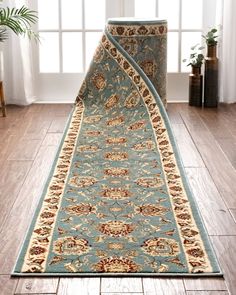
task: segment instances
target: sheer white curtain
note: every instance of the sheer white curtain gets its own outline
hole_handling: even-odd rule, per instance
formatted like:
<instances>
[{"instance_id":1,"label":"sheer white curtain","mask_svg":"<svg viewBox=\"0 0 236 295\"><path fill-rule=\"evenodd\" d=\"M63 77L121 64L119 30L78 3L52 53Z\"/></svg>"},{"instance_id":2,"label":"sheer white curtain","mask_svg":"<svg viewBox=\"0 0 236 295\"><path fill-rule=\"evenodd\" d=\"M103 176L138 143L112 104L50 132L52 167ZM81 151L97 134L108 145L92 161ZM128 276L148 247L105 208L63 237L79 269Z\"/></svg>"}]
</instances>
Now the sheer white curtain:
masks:
<instances>
[{"instance_id":1,"label":"sheer white curtain","mask_svg":"<svg viewBox=\"0 0 236 295\"><path fill-rule=\"evenodd\" d=\"M5 41L2 45L3 56L2 75L2 79L4 83L4 88L6 99L7 104L27 105L30 104L36 100L35 91L35 74L33 58L33 46L32 42L35 41L30 41L26 38L20 37L15 36L13 33L9 33L9 39ZM20 7L23 5L30 6L31 1L13 0L9 0L4 2L4 6L15 7Z\"/></svg>"},{"instance_id":2,"label":"sheer white curtain","mask_svg":"<svg viewBox=\"0 0 236 295\"><path fill-rule=\"evenodd\" d=\"M221 101L228 103L236 103L236 16L236 0L225 0L223 4L223 8L222 10L223 14L222 21L222 38L220 56L220 95Z\"/></svg>"}]
</instances>

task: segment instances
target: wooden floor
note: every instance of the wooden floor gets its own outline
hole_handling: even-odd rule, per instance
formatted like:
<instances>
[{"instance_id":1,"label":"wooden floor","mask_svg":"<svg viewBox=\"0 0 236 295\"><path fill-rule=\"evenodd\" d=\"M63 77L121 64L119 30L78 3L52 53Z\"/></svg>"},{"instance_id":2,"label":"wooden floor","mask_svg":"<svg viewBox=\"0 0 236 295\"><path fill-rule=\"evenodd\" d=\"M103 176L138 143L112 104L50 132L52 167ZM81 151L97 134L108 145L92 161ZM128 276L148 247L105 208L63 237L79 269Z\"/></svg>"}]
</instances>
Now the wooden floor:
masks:
<instances>
[{"instance_id":1,"label":"wooden floor","mask_svg":"<svg viewBox=\"0 0 236 295\"><path fill-rule=\"evenodd\" d=\"M40 278L30 279L26 278L12 279L10 277L17 255L41 193L43 185L46 179L65 125L69 113L71 109L71 105L33 105L29 107L8 107L8 118L0 118L0 272L0 295L25 294L94 295L117 295L121 294L128 295L174 295L217 295L236 294L236 169L236 105L223 105L216 109L208 109L202 110L183 104L173 104L168 107L170 119L188 177L202 214L207 229L225 275L225 280L219 278L195 279L121 278Z\"/></svg>"}]
</instances>

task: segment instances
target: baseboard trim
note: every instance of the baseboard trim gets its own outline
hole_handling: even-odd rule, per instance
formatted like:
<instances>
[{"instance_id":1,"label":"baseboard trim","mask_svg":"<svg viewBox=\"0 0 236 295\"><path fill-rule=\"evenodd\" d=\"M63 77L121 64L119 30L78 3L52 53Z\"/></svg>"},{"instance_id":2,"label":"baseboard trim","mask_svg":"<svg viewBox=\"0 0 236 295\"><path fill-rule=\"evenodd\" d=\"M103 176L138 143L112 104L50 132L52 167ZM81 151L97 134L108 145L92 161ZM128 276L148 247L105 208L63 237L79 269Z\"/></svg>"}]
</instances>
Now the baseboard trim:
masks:
<instances>
[{"instance_id":1,"label":"baseboard trim","mask_svg":"<svg viewBox=\"0 0 236 295\"><path fill-rule=\"evenodd\" d=\"M72 104L76 101L74 100L62 100L58 101L54 100L38 100L33 103L35 104Z\"/></svg>"}]
</instances>

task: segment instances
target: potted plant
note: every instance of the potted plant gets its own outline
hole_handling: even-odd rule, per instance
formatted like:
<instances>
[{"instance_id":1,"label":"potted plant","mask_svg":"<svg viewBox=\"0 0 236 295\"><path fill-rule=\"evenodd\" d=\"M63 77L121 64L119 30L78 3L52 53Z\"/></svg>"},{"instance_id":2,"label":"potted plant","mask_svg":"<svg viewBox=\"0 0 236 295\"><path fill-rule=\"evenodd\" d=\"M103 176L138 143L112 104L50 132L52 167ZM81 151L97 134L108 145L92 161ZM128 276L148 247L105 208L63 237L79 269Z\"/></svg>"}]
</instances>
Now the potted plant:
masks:
<instances>
[{"instance_id":1,"label":"potted plant","mask_svg":"<svg viewBox=\"0 0 236 295\"><path fill-rule=\"evenodd\" d=\"M0 42L1 42L5 41L8 37L8 29L12 30L16 35L21 35L25 36L25 35L32 39L32 37L38 41L39 35L32 30L31 26L36 23L38 18L37 13L36 11L31 10L25 6L20 7L19 9L15 8L11 8L7 7L6 8L0 7Z\"/></svg>"},{"instance_id":2,"label":"potted plant","mask_svg":"<svg viewBox=\"0 0 236 295\"><path fill-rule=\"evenodd\" d=\"M31 10L25 6L20 7L19 9L12 7L14 8L4 7L6 8L0 7L0 42L4 42L8 37L8 30L12 31L17 35L28 36L29 39L34 38L35 40L39 40L39 35L32 30L31 26L37 22L38 17L36 11ZM3 117L7 116L6 115L6 110L4 97L3 90L3 83L0 78L0 99ZM1 57L0 55L0 71L1 71ZM1 4L2 0L0 0ZM0 72L0 76L2 73Z\"/></svg>"},{"instance_id":3,"label":"potted plant","mask_svg":"<svg viewBox=\"0 0 236 295\"><path fill-rule=\"evenodd\" d=\"M203 39L204 38L207 45L208 46L216 46L218 42L218 41L215 39L219 37L216 35L217 31L217 30L218 29L214 28L212 29L205 34L207 35L202 35Z\"/></svg>"},{"instance_id":4,"label":"potted plant","mask_svg":"<svg viewBox=\"0 0 236 295\"><path fill-rule=\"evenodd\" d=\"M207 55L205 59L205 65L204 86L204 106L207 107L217 107L218 103L218 68L217 47L217 43L218 43L217 39L218 37L216 28L213 28L204 35L202 36L204 39L206 43L207 47Z\"/></svg>"},{"instance_id":5,"label":"potted plant","mask_svg":"<svg viewBox=\"0 0 236 295\"><path fill-rule=\"evenodd\" d=\"M201 107L202 105L202 84L203 78L201 72L201 67L203 63L204 59L204 55L202 53L202 49L203 51L204 47L199 45L200 44L197 44L191 47L191 51L189 59L184 59L183 62L188 62L187 66L191 66L192 71L189 75L189 105L193 106L197 106Z\"/></svg>"}]
</instances>

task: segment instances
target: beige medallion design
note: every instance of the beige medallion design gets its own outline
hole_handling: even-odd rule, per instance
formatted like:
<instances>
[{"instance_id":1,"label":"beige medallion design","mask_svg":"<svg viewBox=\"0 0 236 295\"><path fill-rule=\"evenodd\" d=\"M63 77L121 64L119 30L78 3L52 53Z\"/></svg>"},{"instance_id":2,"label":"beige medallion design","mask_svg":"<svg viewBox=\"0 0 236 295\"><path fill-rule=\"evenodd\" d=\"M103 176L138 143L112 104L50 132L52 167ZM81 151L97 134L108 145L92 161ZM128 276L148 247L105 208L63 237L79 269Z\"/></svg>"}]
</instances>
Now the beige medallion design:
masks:
<instances>
[{"instance_id":1,"label":"beige medallion design","mask_svg":"<svg viewBox=\"0 0 236 295\"><path fill-rule=\"evenodd\" d=\"M104 158L108 160L115 161L123 161L128 159L128 153L124 152L107 152L109 153L105 153Z\"/></svg>"},{"instance_id":2,"label":"beige medallion design","mask_svg":"<svg viewBox=\"0 0 236 295\"><path fill-rule=\"evenodd\" d=\"M128 198L131 196L132 196L132 194L128 189L122 188L103 188L105 189L101 192L101 196L106 198L116 200L120 200Z\"/></svg>"},{"instance_id":3,"label":"beige medallion design","mask_svg":"<svg viewBox=\"0 0 236 295\"><path fill-rule=\"evenodd\" d=\"M132 56L135 56L137 54L138 50L138 41L136 39L130 38L123 38L119 40L120 45Z\"/></svg>"},{"instance_id":4,"label":"beige medallion design","mask_svg":"<svg viewBox=\"0 0 236 295\"><path fill-rule=\"evenodd\" d=\"M145 241L142 246L143 251L148 254L152 256L175 256L179 254L179 252L180 252L178 243L173 239L165 238L152 238Z\"/></svg>"},{"instance_id":5,"label":"beige medallion design","mask_svg":"<svg viewBox=\"0 0 236 295\"><path fill-rule=\"evenodd\" d=\"M65 236L67 237L58 238L53 244L53 251L55 254L62 255L82 255L88 253L90 249L90 247L87 240L83 239L84 238L79 238L76 236Z\"/></svg>"},{"instance_id":6,"label":"beige medallion design","mask_svg":"<svg viewBox=\"0 0 236 295\"><path fill-rule=\"evenodd\" d=\"M144 178L140 178L136 180L136 184L139 186L149 188L158 188L164 185L163 179L162 178L154 177L142 177Z\"/></svg>"},{"instance_id":7,"label":"beige medallion design","mask_svg":"<svg viewBox=\"0 0 236 295\"><path fill-rule=\"evenodd\" d=\"M69 181L69 184L72 186L80 188L91 186L95 184L96 182L97 184L97 179L93 177L89 176L73 176L75 177L71 177Z\"/></svg>"},{"instance_id":8,"label":"beige medallion design","mask_svg":"<svg viewBox=\"0 0 236 295\"><path fill-rule=\"evenodd\" d=\"M134 150L138 151L153 150L155 147L155 143L151 140L146 140L148 141L144 141L140 143L135 144L133 147Z\"/></svg>"},{"instance_id":9,"label":"beige medallion design","mask_svg":"<svg viewBox=\"0 0 236 295\"><path fill-rule=\"evenodd\" d=\"M146 122L142 120L137 122L136 122L132 124L128 127L128 130L133 131L141 129L145 129L144 128L146 124Z\"/></svg>"},{"instance_id":10,"label":"beige medallion design","mask_svg":"<svg viewBox=\"0 0 236 295\"><path fill-rule=\"evenodd\" d=\"M113 167L109 167L111 168L108 168L104 170L104 174L108 176L118 177L122 177L130 175L129 174L129 169L127 168Z\"/></svg>"},{"instance_id":11,"label":"beige medallion design","mask_svg":"<svg viewBox=\"0 0 236 295\"><path fill-rule=\"evenodd\" d=\"M126 258L120 257L110 257L101 260L97 263L94 266L94 270L97 272L116 273L130 273L137 272L140 270L140 266L131 260Z\"/></svg>"},{"instance_id":12,"label":"beige medallion design","mask_svg":"<svg viewBox=\"0 0 236 295\"><path fill-rule=\"evenodd\" d=\"M137 207L136 208L136 212L142 215L147 216L160 216L164 215L171 210L167 208L158 204L145 204Z\"/></svg>"},{"instance_id":13,"label":"beige medallion design","mask_svg":"<svg viewBox=\"0 0 236 295\"><path fill-rule=\"evenodd\" d=\"M90 137L96 137L102 135L102 132L100 131L93 130L89 130L85 132L86 135Z\"/></svg>"},{"instance_id":14,"label":"beige medallion design","mask_svg":"<svg viewBox=\"0 0 236 295\"><path fill-rule=\"evenodd\" d=\"M92 115L94 116L89 116L84 118L84 122L87 123L91 124L99 122L102 118L104 116L100 115Z\"/></svg>"},{"instance_id":15,"label":"beige medallion design","mask_svg":"<svg viewBox=\"0 0 236 295\"><path fill-rule=\"evenodd\" d=\"M95 145L81 145L77 150L80 152L97 152L99 149L99 147Z\"/></svg>"},{"instance_id":16,"label":"beige medallion design","mask_svg":"<svg viewBox=\"0 0 236 295\"><path fill-rule=\"evenodd\" d=\"M110 137L106 139L106 143L109 144L115 144L113 145L118 144L116 145L125 144L127 142L127 138L123 137Z\"/></svg>"},{"instance_id":17,"label":"beige medallion design","mask_svg":"<svg viewBox=\"0 0 236 295\"><path fill-rule=\"evenodd\" d=\"M124 104L126 108L131 109L129 108L133 108L137 106L140 100L140 95L137 91L133 91L125 100Z\"/></svg>"},{"instance_id":18,"label":"beige medallion design","mask_svg":"<svg viewBox=\"0 0 236 295\"><path fill-rule=\"evenodd\" d=\"M157 65L152 61L154 60L146 60L141 62L140 66L148 77L150 78L154 77L155 74L157 69Z\"/></svg>"},{"instance_id":19,"label":"beige medallion design","mask_svg":"<svg viewBox=\"0 0 236 295\"><path fill-rule=\"evenodd\" d=\"M134 225L130 223L126 223L122 221L118 221L118 220L116 221L109 221L105 223L102 223L98 226L98 230L102 233L109 236L114 237L118 237L125 236L129 234L135 229L135 225Z\"/></svg>"},{"instance_id":20,"label":"beige medallion design","mask_svg":"<svg viewBox=\"0 0 236 295\"><path fill-rule=\"evenodd\" d=\"M95 73L92 78L92 80L94 84L95 87L100 91L104 89L106 85L106 80L103 74L101 73Z\"/></svg>"},{"instance_id":21,"label":"beige medallion design","mask_svg":"<svg viewBox=\"0 0 236 295\"><path fill-rule=\"evenodd\" d=\"M68 206L62 209L68 214L71 215L75 215L79 216L93 214L91 213L95 214L96 212L96 206L93 205L89 203L78 203L80 204L72 205Z\"/></svg>"},{"instance_id":22,"label":"beige medallion design","mask_svg":"<svg viewBox=\"0 0 236 295\"><path fill-rule=\"evenodd\" d=\"M122 115L123 116L119 116L108 120L107 122L107 126L111 127L118 126L124 123L125 119L126 118Z\"/></svg>"},{"instance_id":23,"label":"beige medallion design","mask_svg":"<svg viewBox=\"0 0 236 295\"><path fill-rule=\"evenodd\" d=\"M111 109L118 104L119 100L119 99L118 95L114 94L110 96L107 100L105 104L105 108L107 109Z\"/></svg>"}]
</instances>

